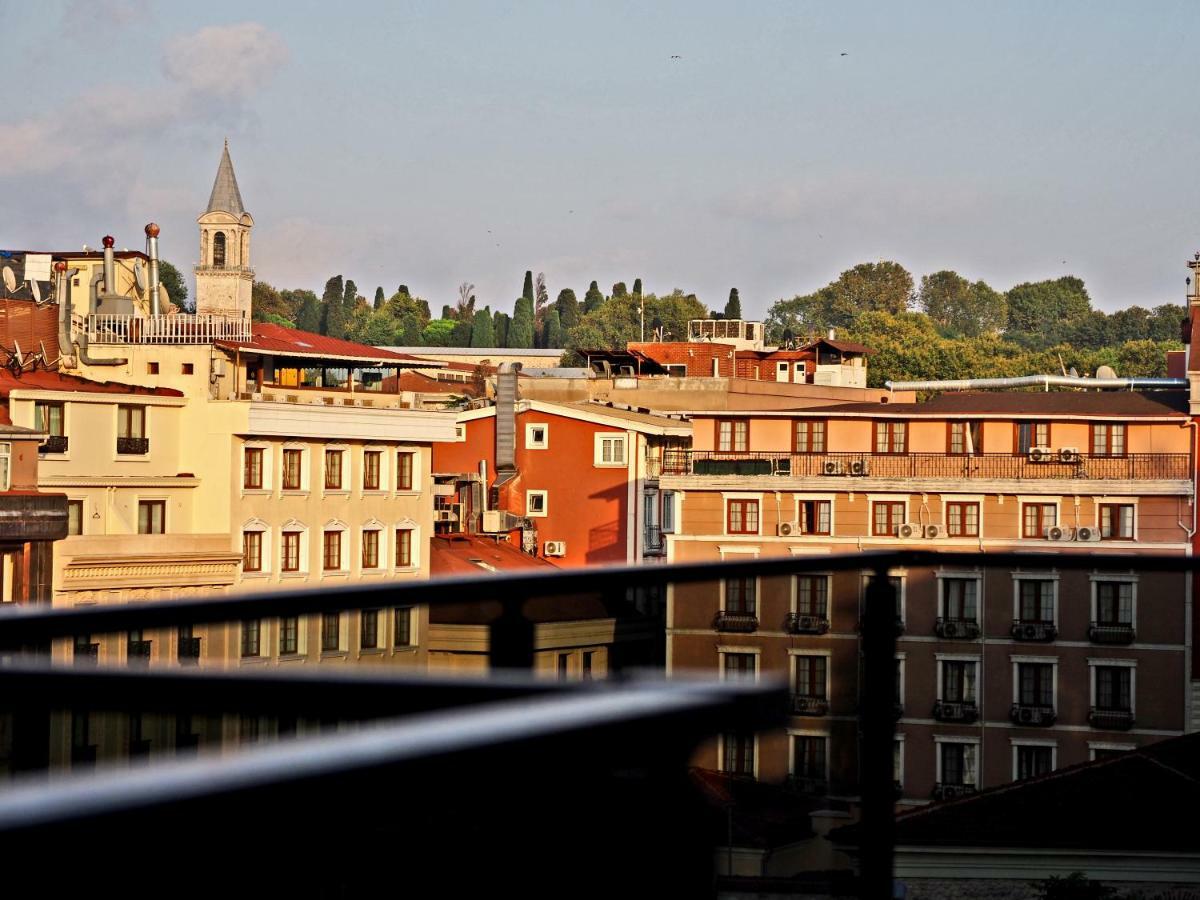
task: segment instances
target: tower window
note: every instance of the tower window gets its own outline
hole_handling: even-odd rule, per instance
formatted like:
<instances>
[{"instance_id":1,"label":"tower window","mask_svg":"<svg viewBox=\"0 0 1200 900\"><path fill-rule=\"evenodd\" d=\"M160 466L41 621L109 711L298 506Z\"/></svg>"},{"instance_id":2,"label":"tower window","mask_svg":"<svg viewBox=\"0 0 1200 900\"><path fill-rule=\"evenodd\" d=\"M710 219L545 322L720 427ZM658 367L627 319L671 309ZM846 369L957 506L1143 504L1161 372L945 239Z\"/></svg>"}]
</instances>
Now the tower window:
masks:
<instances>
[{"instance_id":1,"label":"tower window","mask_svg":"<svg viewBox=\"0 0 1200 900\"><path fill-rule=\"evenodd\" d=\"M213 242L213 266L219 268L224 267L226 263L226 238L224 232L218 232L214 235Z\"/></svg>"}]
</instances>

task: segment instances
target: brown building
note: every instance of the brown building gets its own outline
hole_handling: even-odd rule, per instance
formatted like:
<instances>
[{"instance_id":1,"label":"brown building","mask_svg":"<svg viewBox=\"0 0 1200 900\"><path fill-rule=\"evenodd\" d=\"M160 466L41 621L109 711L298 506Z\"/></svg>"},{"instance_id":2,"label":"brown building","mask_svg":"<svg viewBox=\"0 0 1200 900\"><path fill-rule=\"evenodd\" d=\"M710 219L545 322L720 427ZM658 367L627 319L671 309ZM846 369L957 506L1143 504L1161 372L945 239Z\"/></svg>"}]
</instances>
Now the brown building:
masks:
<instances>
[{"instance_id":1,"label":"brown building","mask_svg":"<svg viewBox=\"0 0 1200 900\"><path fill-rule=\"evenodd\" d=\"M678 531L668 539L668 559L677 562L776 556L812 557L907 546L977 553L978 566L892 572L898 591L896 779L908 802L947 797L1033 775L1183 732L1187 723L1190 589L1183 576L1138 572L1135 561L1120 571L1057 571L1052 555L1063 553L1188 553L1194 527L1192 434L1184 392L1073 392L945 394L929 402L852 404L787 412L706 413L693 415L694 450L666 453L661 486L678 498ZM774 781L789 780L801 790L853 797L858 777L859 624L865 573L823 573L817 571L787 579L732 579L720 584L673 588L668 597L667 651L670 670L720 671L726 677L779 677L792 684L794 715L785 731L758 735L727 735L703 751L696 764ZM1014 571L988 567L986 553L1005 549L1050 553L1044 568Z\"/></svg>"}]
</instances>

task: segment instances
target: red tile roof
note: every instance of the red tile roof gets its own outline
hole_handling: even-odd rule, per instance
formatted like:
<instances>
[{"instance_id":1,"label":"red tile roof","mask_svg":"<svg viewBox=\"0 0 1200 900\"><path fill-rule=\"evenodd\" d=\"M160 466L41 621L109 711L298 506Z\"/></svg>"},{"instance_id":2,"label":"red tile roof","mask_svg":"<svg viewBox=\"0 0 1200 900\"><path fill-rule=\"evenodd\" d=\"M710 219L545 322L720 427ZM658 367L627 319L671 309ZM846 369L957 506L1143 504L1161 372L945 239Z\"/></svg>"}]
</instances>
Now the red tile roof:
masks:
<instances>
[{"instance_id":1,"label":"red tile roof","mask_svg":"<svg viewBox=\"0 0 1200 900\"><path fill-rule=\"evenodd\" d=\"M116 382L101 382L48 370L40 370L25 372L18 377L13 376L7 369L0 369L0 397L7 397L12 390L40 390L171 397L184 397L183 392L175 389L143 386Z\"/></svg>"},{"instance_id":2,"label":"red tile roof","mask_svg":"<svg viewBox=\"0 0 1200 900\"><path fill-rule=\"evenodd\" d=\"M802 411L807 414L836 413L851 415L961 415L982 414L1028 416L1057 415L1129 417L1146 416L1181 416L1187 413L1187 392L1180 390L1142 392L1124 391L1038 391L1023 392L946 392L923 402L909 403L847 403L808 408Z\"/></svg>"},{"instance_id":3,"label":"red tile roof","mask_svg":"<svg viewBox=\"0 0 1200 900\"><path fill-rule=\"evenodd\" d=\"M409 371L400 372L399 386L400 390L424 393L438 393L455 394L463 396L476 396L480 393L471 382L459 381L445 381L431 377L419 372Z\"/></svg>"},{"instance_id":4,"label":"red tile roof","mask_svg":"<svg viewBox=\"0 0 1200 900\"><path fill-rule=\"evenodd\" d=\"M372 362L395 365L412 365L420 363L437 365L437 361L426 361L407 354L402 354L372 346L281 326L273 323L254 323L252 327L252 340L248 342L230 341L216 341L218 346L252 352L256 351L272 355L307 357Z\"/></svg>"},{"instance_id":5,"label":"red tile roof","mask_svg":"<svg viewBox=\"0 0 1200 900\"><path fill-rule=\"evenodd\" d=\"M477 575L489 571L478 564L475 559L500 571L510 571L546 569L552 570L557 568L550 562L520 551L509 543L468 534L433 535L430 544L430 572L432 576L462 575L466 574Z\"/></svg>"}]
</instances>

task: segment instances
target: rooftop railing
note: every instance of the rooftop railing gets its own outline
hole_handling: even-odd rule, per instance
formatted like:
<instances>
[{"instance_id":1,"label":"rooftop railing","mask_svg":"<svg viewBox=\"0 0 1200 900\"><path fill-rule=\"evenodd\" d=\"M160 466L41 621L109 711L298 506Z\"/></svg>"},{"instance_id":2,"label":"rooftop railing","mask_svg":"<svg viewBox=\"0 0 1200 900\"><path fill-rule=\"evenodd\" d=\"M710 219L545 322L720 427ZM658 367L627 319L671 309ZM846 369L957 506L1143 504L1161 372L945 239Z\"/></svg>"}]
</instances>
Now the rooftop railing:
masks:
<instances>
[{"instance_id":1,"label":"rooftop railing","mask_svg":"<svg viewBox=\"0 0 1200 900\"><path fill-rule=\"evenodd\" d=\"M100 345L125 344L149 344L172 345L205 344L220 340L246 342L252 340L252 326L249 319L213 314L134 315L128 314L88 314L85 325L89 343Z\"/></svg>"}]
</instances>

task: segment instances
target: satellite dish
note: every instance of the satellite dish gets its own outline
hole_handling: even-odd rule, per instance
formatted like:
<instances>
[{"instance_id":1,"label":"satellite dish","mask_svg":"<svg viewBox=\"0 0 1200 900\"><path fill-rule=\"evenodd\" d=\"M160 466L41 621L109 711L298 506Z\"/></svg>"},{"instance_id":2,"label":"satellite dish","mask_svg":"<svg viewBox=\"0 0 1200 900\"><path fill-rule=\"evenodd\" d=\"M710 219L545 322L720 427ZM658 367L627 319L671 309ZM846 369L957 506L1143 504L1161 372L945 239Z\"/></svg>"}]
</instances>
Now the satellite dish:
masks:
<instances>
[{"instance_id":1,"label":"satellite dish","mask_svg":"<svg viewBox=\"0 0 1200 900\"><path fill-rule=\"evenodd\" d=\"M1099 379L1108 379L1117 377L1115 370L1111 367L1107 365L1102 365L1096 370L1095 377Z\"/></svg>"},{"instance_id":2,"label":"satellite dish","mask_svg":"<svg viewBox=\"0 0 1200 900\"><path fill-rule=\"evenodd\" d=\"M146 289L146 281L144 271L142 265L141 260L135 259L133 268L134 276L138 291L144 293Z\"/></svg>"},{"instance_id":3,"label":"satellite dish","mask_svg":"<svg viewBox=\"0 0 1200 900\"><path fill-rule=\"evenodd\" d=\"M18 368L23 368L24 364L24 357L17 341L14 339L14 350L12 355Z\"/></svg>"},{"instance_id":4,"label":"satellite dish","mask_svg":"<svg viewBox=\"0 0 1200 900\"><path fill-rule=\"evenodd\" d=\"M16 282L15 275L11 267L5 266L2 273L3 282L8 293L15 292Z\"/></svg>"},{"instance_id":5,"label":"satellite dish","mask_svg":"<svg viewBox=\"0 0 1200 900\"><path fill-rule=\"evenodd\" d=\"M41 300L41 292L37 281L30 281L30 289L34 302L40 304Z\"/></svg>"},{"instance_id":6,"label":"satellite dish","mask_svg":"<svg viewBox=\"0 0 1200 900\"><path fill-rule=\"evenodd\" d=\"M1072 366L1070 369L1069 374L1070 377L1075 378L1079 377L1076 367Z\"/></svg>"}]
</instances>

